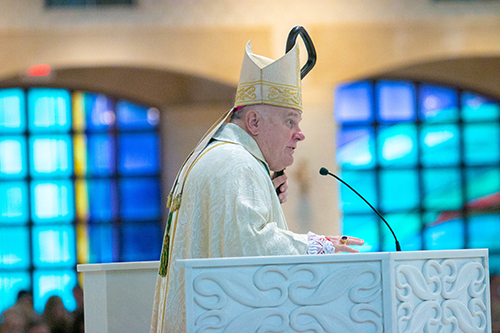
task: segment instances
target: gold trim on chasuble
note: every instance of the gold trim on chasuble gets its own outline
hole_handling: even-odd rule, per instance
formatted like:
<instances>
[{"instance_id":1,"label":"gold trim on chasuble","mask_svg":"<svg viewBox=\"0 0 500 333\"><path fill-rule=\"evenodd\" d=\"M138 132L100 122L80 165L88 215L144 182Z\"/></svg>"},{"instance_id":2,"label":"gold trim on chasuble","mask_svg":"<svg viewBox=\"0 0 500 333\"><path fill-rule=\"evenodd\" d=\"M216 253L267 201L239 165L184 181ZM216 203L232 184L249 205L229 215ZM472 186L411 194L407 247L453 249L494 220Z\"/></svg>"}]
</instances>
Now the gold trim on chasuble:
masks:
<instances>
[{"instance_id":1,"label":"gold trim on chasuble","mask_svg":"<svg viewBox=\"0 0 500 333\"><path fill-rule=\"evenodd\" d=\"M167 222L166 229L160 261L159 275L162 277L166 276L168 272L168 265L170 262L170 256L171 254L169 250L170 246L170 240L172 237L172 245L173 243L173 237L170 236L170 227L173 226L172 235L175 235L175 228L177 223L178 213L181 204L182 192L173 199L171 194L167 200L167 208L171 209ZM185 183L190 172L196 163L202 156L215 147L220 146L226 144L233 144L230 142L222 142L218 143L207 149L201 154L197 158L189 168L186 173L182 187L184 188ZM174 213L175 217L173 225L171 223Z\"/></svg>"}]
</instances>

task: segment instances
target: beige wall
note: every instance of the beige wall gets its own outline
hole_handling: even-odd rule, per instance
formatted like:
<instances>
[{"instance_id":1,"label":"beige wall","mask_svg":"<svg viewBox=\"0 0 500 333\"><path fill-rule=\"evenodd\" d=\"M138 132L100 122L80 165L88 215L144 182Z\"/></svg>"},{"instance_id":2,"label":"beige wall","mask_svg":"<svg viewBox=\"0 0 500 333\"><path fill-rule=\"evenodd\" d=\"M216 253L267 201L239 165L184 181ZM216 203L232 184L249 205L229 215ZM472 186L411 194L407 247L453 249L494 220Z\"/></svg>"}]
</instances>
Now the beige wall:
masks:
<instances>
[{"instance_id":1,"label":"beige wall","mask_svg":"<svg viewBox=\"0 0 500 333\"><path fill-rule=\"evenodd\" d=\"M251 38L256 53L276 58L283 54L287 33L293 25L305 25L317 48L318 58L317 67L304 79L303 89L305 110L303 124L306 141L300 144L295 156L297 161L306 161L311 190L309 196L313 214L310 221L299 223L296 211L302 201L296 179L297 164L288 169L291 180L290 201L283 206L292 230L304 232L310 229L320 233L330 234L338 231L338 213L336 207L336 182L318 176L318 170L322 165L334 170L335 125L333 119L333 89L338 82L375 75L400 67L437 60L467 57L498 56L500 52L500 4L495 2L457 3L426 0L253 0L141 0L137 8L52 10L45 10L41 0L0 0L0 81L22 73L29 65L48 62L55 69L110 67L135 67L195 75L233 86L237 83L245 42ZM166 100L157 105L164 113L166 182L169 183L188 150L212 120L231 106L230 102L203 104L190 102L171 104Z\"/></svg>"}]
</instances>

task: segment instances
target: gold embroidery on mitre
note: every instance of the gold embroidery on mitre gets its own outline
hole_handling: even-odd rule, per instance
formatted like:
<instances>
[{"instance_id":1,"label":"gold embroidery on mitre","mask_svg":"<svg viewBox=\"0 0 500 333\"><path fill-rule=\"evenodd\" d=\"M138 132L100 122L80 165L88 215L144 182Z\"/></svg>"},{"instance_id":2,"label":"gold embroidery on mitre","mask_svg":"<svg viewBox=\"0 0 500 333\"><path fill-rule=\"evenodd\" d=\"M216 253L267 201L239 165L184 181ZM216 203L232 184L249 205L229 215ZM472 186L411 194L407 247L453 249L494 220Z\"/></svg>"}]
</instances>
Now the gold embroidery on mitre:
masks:
<instances>
[{"instance_id":1,"label":"gold embroidery on mitre","mask_svg":"<svg viewBox=\"0 0 500 333\"><path fill-rule=\"evenodd\" d=\"M252 85L248 86L240 86L237 90L235 99L237 103L245 101L245 102L252 101L256 101L257 97L256 92L255 94L256 89L255 85Z\"/></svg>"},{"instance_id":2,"label":"gold embroidery on mitre","mask_svg":"<svg viewBox=\"0 0 500 333\"><path fill-rule=\"evenodd\" d=\"M298 108L301 104L301 96L300 92L295 89L285 88L281 88L277 86L272 86L269 88L269 92L268 96L269 100L278 103L286 105L296 105Z\"/></svg>"},{"instance_id":3,"label":"gold embroidery on mitre","mask_svg":"<svg viewBox=\"0 0 500 333\"><path fill-rule=\"evenodd\" d=\"M235 102L235 106L257 104L266 104L284 107L294 108L302 111L302 98L301 90L296 87L297 86L286 84L278 84L266 81L259 81L239 86Z\"/></svg>"}]
</instances>

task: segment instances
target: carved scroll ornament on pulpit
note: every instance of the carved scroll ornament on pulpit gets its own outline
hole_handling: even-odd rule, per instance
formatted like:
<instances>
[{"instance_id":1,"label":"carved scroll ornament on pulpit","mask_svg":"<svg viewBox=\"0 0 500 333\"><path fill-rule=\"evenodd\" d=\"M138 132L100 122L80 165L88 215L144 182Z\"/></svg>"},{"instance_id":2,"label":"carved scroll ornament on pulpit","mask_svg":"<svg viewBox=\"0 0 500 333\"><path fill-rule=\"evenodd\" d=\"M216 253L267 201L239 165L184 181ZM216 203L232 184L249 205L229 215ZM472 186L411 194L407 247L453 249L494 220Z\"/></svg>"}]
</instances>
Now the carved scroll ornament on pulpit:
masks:
<instances>
[{"instance_id":1,"label":"carved scroll ornament on pulpit","mask_svg":"<svg viewBox=\"0 0 500 333\"><path fill-rule=\"evenodd\" d=\"M397 290L396 295L399 302L397 307L398 319L398 331L403 333L416 332L459 332L474 333L484 332L487 327L485 297L485 267L479 262L466 262L460 268L454 260L445 260L441 262L434 260L427 260L421 270L412 265L403 264L396 267L396 284Z\"/></svg>"},{"instance_id":2,"label":"carved scroll ornament on pulpit","mask_svg":"<svg viewBox=\"0 0 500 333\"><path fill-rule=\"evenodd\" d=\"M232 273L231 280L219 273L205 272L195 278L193 286L196 304L205 310L195 321L196 331L201 332L212 329L220 329L224 332L288 332L292 330L298 332L308 331L324 332L337 331L340 326L343 332L360 332L360 327L371 326L370 332L382 332L381 314L372 303L381 301L380 272L367 265L341 269L325 276L316 265L303 264L289 267L280 265L270 265L261 267L251 276L244 273ZM230 318L231 307L241 306L249 308L234 318ZM349 309L341 312L340 309ZM361 323L365 326L356 326Z\"/></svg>"}]
</instances>

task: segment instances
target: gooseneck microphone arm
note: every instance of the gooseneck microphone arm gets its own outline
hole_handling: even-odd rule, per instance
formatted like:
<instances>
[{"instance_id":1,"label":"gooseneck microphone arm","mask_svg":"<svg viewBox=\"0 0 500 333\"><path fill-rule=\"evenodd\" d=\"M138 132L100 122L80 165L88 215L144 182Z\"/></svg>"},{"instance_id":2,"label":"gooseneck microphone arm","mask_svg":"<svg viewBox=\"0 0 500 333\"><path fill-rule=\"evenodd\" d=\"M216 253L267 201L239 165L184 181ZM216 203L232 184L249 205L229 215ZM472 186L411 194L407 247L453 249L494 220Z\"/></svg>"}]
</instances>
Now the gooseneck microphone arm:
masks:
<instances>
[{"instance_id":1,"label":"gooseneck microphone arm","mask_svg":"<svg viewBox=\"0 0 500 333\"><path fill-rule=\"evenodd\" d=\"M401 251L401 248L396 236L394 232L388 223L376 209L360 194L348 184L334 174L329 172L326 168L322 167L319 172L320 174L324 176L329 175L333 176L335 178L345 185L360 197L364 202L368 204L371 209L382 219L391 232L395 240L396 247L396 251Z\"/></svg>"}]
</instances>

